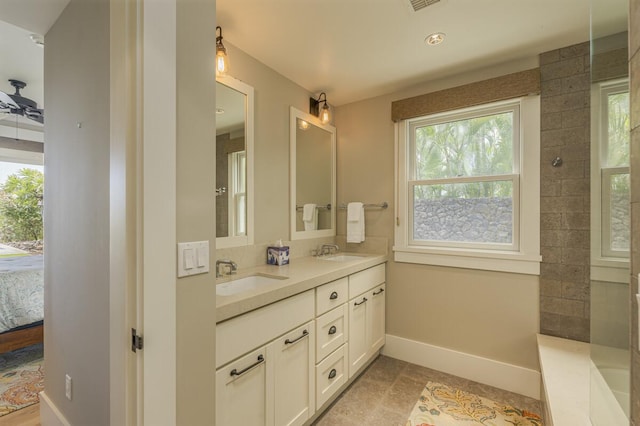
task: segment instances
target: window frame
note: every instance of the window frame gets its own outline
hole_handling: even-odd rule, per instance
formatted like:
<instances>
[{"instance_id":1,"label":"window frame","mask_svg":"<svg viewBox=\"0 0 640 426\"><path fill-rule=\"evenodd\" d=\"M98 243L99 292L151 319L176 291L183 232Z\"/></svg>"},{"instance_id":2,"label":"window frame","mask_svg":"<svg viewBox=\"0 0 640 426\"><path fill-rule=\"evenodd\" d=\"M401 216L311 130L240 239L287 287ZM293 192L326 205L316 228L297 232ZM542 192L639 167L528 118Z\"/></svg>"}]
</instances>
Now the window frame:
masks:
<instances>
[{"instance_id":1,"label":"window frame","mask_svg":"<svg viewBox=\"0 0 640 426\"><path fill-rule=\"evenodd\" d=\"M591 269L591 279L600 281L628 283L629 267L629 253L622 255L623 251L609 249L611 240L610 229L610 209L603 209L604 202L610 203L609 187L603 184L610 179L612 175L621 174L629 174L629 166L608 166L608 95L629 92L629 78L625 78L593 84L591 102L592 106L591 125L591 134L596 136L596 140L591 145Z\"/></svg>"},{"instance_id":2,"label":"window frame","mask_svg":"<svg viewBox=\"0 0 640 426\"><path fill-rule=\"evenodd\" d=\"M229 214L229 229L233 229L236 236L246 237L247 233L247 218L245 214L246 209L241 208L241 204L244 200L246 206L246 193L247 189L246 174L243 179L242 171L246 169L246 160L247 162L246 150L235 151L228 154L228 163L230 166L228 172L228 180L230 188L228 192Z\"/></svg>"},{"instance_id":3,"label":"window frame","mask_svg":"<svg viewBox=\"0 0 640 426\"><path fill-rule=\"evenodd\" d=\"M395 229L394 260L400 262L426 264L539 275L540 263L540 210L539 205L540 169L539 165L540 151L540 96L534 95L524 97L399 121L395 126L396 134L396 224ZM484 182L490 180L513 180L513 244L424 241L418 242L412 239L413 219L413 196L411 178L414 174L411 151L414 147L409 135L419 122L421 126L495 114L511 110L518 111L514 116L514 144L512 174L449 178L437 181L455 181L461 183L467 181Z\"/></svg>"}]
</instances>

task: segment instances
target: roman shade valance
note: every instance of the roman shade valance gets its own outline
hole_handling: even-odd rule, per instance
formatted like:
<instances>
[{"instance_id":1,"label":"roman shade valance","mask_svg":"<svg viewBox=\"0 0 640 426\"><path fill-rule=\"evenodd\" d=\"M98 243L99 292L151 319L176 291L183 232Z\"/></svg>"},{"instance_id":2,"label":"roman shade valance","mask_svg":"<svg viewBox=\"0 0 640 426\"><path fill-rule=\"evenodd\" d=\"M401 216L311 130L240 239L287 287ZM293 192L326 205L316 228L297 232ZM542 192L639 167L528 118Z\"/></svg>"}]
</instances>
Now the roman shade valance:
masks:
<instances>
[{"instance_id":1,"label":"roman shade valance","mask_svg":"<svg viewBox=\"0 0 640 426\"><path fill-rule=\"evenodd\" d=\"M406 119L478 105L540 93L540 69L536 68L495 78L430 93L392 102L392 120L396 122Z\"/></svg>"}]
</instances>

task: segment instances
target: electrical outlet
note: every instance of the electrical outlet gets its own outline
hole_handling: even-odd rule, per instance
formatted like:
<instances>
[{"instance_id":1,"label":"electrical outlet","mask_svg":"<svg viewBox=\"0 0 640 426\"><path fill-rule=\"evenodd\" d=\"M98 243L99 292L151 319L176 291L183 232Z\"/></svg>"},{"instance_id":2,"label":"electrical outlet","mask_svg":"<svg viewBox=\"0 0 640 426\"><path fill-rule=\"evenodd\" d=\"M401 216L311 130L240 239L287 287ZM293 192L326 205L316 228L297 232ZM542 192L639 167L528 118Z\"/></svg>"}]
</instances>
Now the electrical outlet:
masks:
<instances>
[{"instance_id":1,"label":"electrical outlet","mask_svg":"<svg viewBox=\"0 0 640 426\"><path fill-rule=\"evenodd\" d=\"M65 394L67 399L71 401L72 399L72 379L67 373L65 376Z\"/></svg>"}]
</instances>

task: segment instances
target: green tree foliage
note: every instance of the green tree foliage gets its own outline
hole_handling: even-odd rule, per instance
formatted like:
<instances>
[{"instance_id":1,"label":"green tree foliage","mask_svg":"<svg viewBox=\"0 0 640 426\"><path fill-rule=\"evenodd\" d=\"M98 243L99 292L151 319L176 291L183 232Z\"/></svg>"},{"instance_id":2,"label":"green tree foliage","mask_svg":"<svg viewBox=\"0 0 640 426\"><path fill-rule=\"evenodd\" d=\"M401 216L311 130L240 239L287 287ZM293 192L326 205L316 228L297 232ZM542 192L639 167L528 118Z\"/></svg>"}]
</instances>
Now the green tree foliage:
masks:
<instances>
[{"instance_id":1,"label":"green tree foliage","mask_svg":"<svg viewBox=\"0 0 640 426\"><path fill-rule=\"evenodd\" d=\"M607 150L607 167L628 166L630 153L629 142L630 129L629 92L608 95L608 127Z\"/></svg>"},{"instance_id":2,"label":"green tree foliage","mask_svg":"<svg viewBox=\"0 0 640 426\"><path fill-rule=\"evenodd\" d=\"M510 180L469 183L437 183L432 180L455 178L500 175L507 175L513 173L513 115L509 113L501 113L457 121L418 127L415 132L415 158L414 171L416 180L431 180L428 184L416 186L416 198L434 198L447 197L458 198L511 197L512 187Z\"/></svg>"},{"instance_id":3,"label":"green tree foliage","mask_svg":"<svg viewBox=\"0 0 640 426\"><path fill-rule=\"evenodd\" d=\"M24 168L17 173L9 176L4 184L0 188L0 236L3 242L41 240L43 236L42 203L43 197L44 177L42 172L34 169Z\"/></svg>"}]
</instances>

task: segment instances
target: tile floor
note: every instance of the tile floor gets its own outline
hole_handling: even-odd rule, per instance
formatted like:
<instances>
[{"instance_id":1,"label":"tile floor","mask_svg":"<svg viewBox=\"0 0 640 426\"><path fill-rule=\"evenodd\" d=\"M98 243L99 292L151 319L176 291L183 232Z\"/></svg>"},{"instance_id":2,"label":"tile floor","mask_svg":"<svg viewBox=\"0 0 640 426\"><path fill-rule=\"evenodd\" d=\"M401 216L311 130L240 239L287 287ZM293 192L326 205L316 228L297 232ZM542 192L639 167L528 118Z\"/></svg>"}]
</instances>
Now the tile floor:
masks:
<instances>
[{"instance_id":1,"label":"tile floor","mask_svg":"<svg viewBox=\"0 0 640 426\"><path fill-rule=\"evenodd\" d=\"M350 426L354 425L381 426L405 426L407 420L424 387L429 380L445 384L500 402L542 414L541 403L534 399L416 365L380 355L368 368L325 412L314 424L318 426Z\"/></svg>"}]
</instances>

